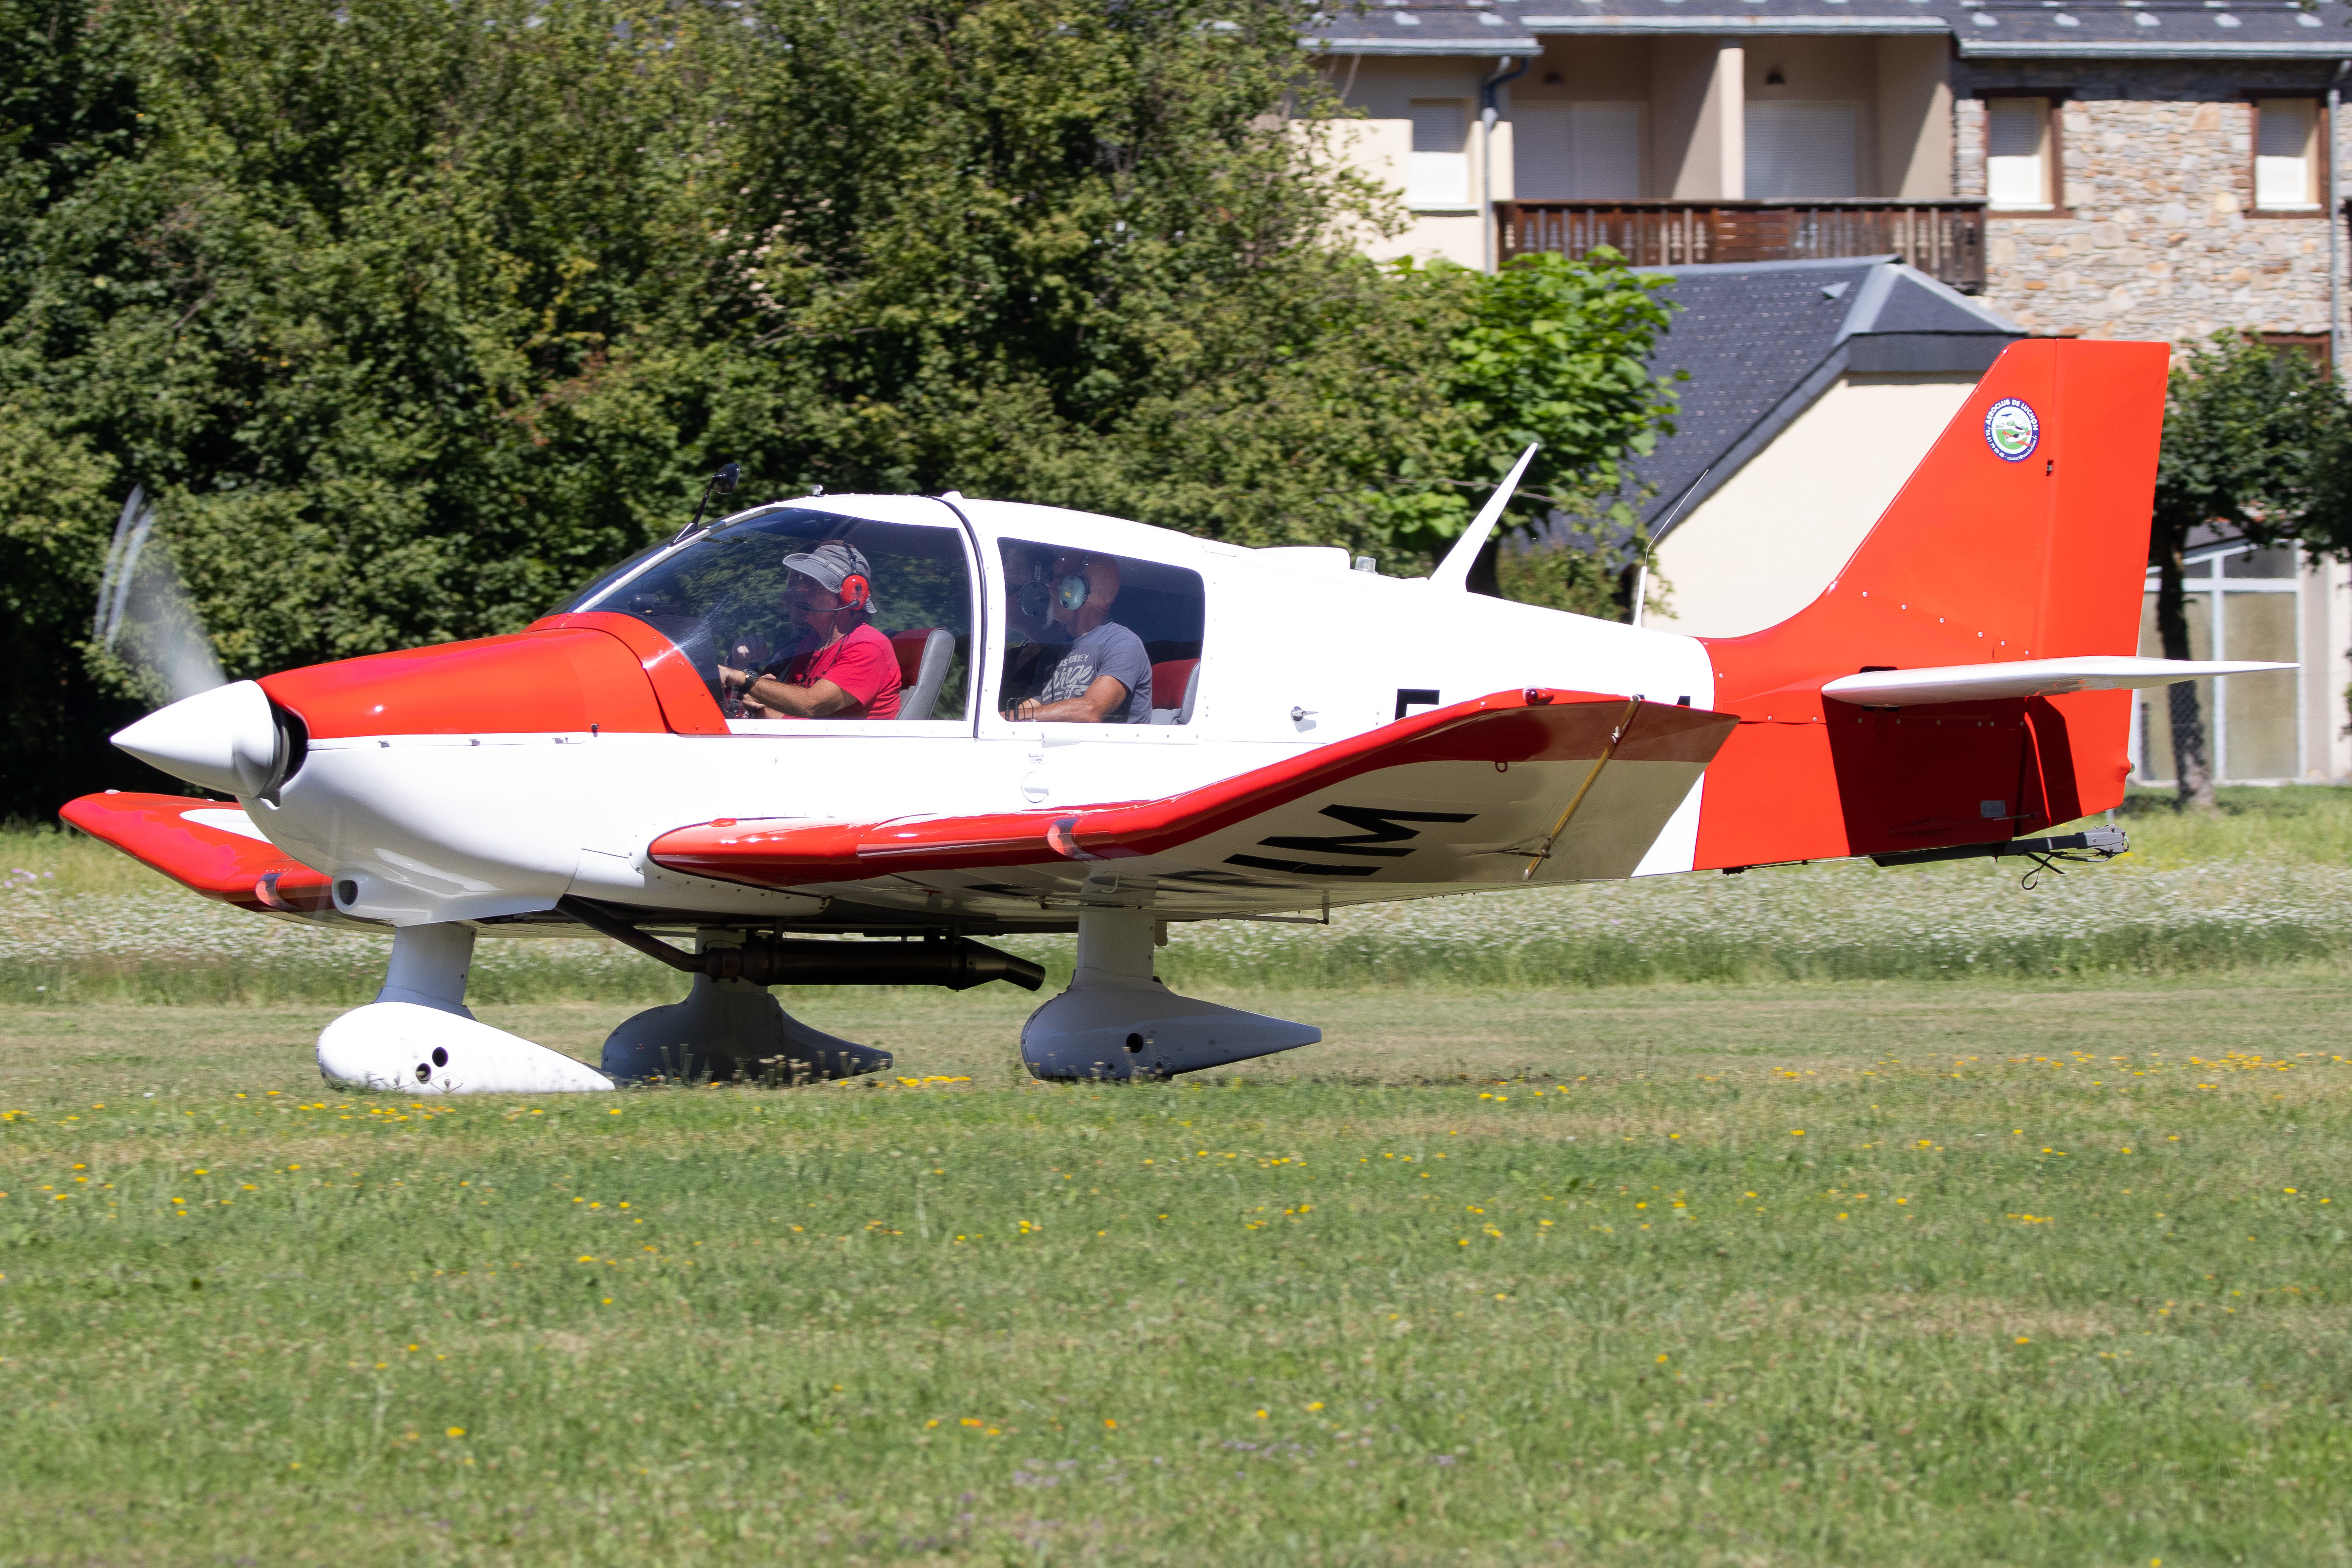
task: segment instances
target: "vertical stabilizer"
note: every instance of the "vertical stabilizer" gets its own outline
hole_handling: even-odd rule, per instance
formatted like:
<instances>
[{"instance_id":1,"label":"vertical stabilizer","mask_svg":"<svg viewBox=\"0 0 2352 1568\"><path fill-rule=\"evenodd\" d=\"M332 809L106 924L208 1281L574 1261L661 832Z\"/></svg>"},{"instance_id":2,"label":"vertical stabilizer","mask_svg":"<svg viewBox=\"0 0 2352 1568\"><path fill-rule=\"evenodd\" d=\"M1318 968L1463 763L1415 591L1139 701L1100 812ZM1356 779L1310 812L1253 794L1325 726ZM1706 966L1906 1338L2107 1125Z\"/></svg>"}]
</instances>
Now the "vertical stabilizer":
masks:
<instances>
[{"instance_id":1,"label":"vertical stabilizer","mask_svg":"<svg viewBox=\"0 0 2352 1568\"><path fill-rule=\"evenodd\" d=\"M1783 623L1747 637L1705 640L1717 672L1716 706L1743 721L1710 772L1699 837L1700 866L1769 863L2003 838L2114 804L2126 776L2127 692L1873 709L1822 697L1823 682L1857 672L2135 653L2169 355L2165 344L2033 340L2012 344L1988 373L1845 566L1814 603Z\"/></svg>"}]
</instances>

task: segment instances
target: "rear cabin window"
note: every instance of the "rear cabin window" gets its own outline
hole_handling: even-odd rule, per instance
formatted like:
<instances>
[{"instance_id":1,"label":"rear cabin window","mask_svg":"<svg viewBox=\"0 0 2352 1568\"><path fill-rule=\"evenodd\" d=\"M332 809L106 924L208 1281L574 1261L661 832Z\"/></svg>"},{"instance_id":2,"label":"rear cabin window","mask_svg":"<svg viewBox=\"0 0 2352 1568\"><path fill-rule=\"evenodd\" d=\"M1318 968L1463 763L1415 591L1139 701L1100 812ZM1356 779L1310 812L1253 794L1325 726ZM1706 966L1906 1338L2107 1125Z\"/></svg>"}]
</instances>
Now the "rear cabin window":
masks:
<instances>
[{"instance_id":1,"label":"rear cabin window","mask_svg":"<svg viewBox=\"0 0 2352 1568\"><path fill-rule=\"evenodd\" d=\"M1203 582L1197 573L1143 559L1032 542L1002 541L1007 646L996 701L999 711L1014 721L1172 725L1190 723L1198 689L1204 618Z\"/></svg>"},{"instance_id":2,"label":"rear cabin window","mask_svg":"<svg viewBox=\"0 0 2352 1568\"><path fill-rule=\"evenodd\" d=\"M683 651L731 717L740 705L721 695L718 668L723 661L737 668L782 667L806 633L785 606L786 557L829 541L844 541L864 554L872 569L872 625L888 638L899 667L898 720L961 721L967 717L970 679L971 595L968 557L959 529L869 521L804 509L778 509L727 524L678 552L629 575L618 571L587 590L568 610L626 613L660 631Z\"/></svg>"}]
</instances>

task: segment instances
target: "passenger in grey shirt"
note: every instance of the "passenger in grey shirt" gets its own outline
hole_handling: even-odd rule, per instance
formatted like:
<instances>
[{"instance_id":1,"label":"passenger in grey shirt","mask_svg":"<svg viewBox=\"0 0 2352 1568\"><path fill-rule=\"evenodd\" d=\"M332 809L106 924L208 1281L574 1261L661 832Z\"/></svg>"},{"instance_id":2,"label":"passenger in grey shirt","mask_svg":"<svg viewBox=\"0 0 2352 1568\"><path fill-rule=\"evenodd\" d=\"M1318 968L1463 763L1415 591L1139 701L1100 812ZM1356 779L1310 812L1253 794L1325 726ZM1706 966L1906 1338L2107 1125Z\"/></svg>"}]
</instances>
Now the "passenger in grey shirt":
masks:
<instances>
[{"instance_id":1,"label":"passenger in grey shirt","mask_svg":"<svg viewBox=\"0 0 2352 1568\"><path fill-rule=\"evenodd\" d=\"M1131 630L1107 618L1119 589L1118 567L1113 558L1072 552L1058 558L1051 573L1055 594L1050 618L1072 636L1034 697L1024 700L1006 710L1005 717L1015 721L1150 724L1152 700L1151 664L1142 642Z\"/></svg>"}]
</instances>

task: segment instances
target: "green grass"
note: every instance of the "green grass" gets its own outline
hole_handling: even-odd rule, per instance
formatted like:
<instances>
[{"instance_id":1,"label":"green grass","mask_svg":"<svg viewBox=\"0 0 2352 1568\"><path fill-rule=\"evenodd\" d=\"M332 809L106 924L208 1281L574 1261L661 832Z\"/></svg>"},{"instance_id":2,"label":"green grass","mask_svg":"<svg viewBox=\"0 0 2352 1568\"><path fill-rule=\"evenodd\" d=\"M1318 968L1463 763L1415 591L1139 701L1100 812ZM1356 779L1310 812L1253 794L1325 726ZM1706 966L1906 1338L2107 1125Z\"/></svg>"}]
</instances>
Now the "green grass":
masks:
<instances>
[{"instance_id":1,"label":"green grass","mask_svg":"<svg viewBox=\"0 0 2352 1568\"><path fill-rule=\"evenodd\" d=\"M2342 1563L2352 1363L2346 1342L2350 990L2336 976L2244 984L1674 986L1561 994L1310 991L1249 1001L1325 1023L1330 1043L1202 1081L1111 1089L1018 1084L1008 1043L1029 997L873 993L796 1004L815 1024L897 1049L903 1077L970 1081L428 1102L322 1092L308 1060L318 1008L17 1007L0 1040L0 1536L7 1563L1029 1563L2138 1564ZM488 1008L490 1021L583 1053L625 1006Z\"/></svg>"},{"instance_id":2,"label":"green grass","mask_svg":"<svg viewBox=\"0 0 2352 1568\"><path fill-rule=\"evenodd\" d=\"M1178 987L1583 989L1686 982L1738 984L1786 980L2014 980L2342 971L2352 964L2352 789L2225 790L2220 813L2184 816L2164 796L2133 796L2126 805L2135 852L2110 865L2042 874L2028 889L2023 862L1969 862L1885 871L1855 862L1478 895L1339 912L1330 928L1235 921L1177 927L1160 972ZM371 996L383 972L385 941L247 915L190 895L102 846L71 834L0 832L0 999L25 1004L138 1002L352 1005ZM472 995L492 1003L671 1000L677 984L669 971L605 942L485 942L477 959ZM1060 984L1073 956L1068 938L1012 938L1003 944L1042 962Z\"/></svg>"},{"instance_id":3,"label":"green grass","mask_svg":"<svg viewBox=\"0 0 2352 1568\"><path fill-rule=\"evenodd\" d=\"M728 1089L436 1103L322 1091L310 1061L319 1023L378 983L383 946L208 908L100 846L53 832L1 835L0 1182L0 1563L1026 1563L2342 1564L2352 1368L2347 1340L2352 790L2230 791L2213 817L2130 800L2131 858L2023 890L2014 867L1801 868L1367 910L1320 928L1234 924L1181 932L1162 972L1204 995L1323 1024L1327 1044L1194 1081L1111 1089L1026 1084L1013 1050L1028 994L803 990L787 1004L814 1024L898 1053L890 1080L782 1092ZM675 977L604 943L486 943L474 994L488 1020L588 1058L622 1016L677 994Z\"/></svg>"},{"instance_id":4,"label":"green grass","mask_svg":"<svg viewBox=\"0 0 2352 1568\"><path fill-rule=\"evenodd\" d=\"M2280 787L2233 786L2219 789L2219 808L2211 813L2180 811L2173 792L2134 790L2116 815L2117 825L2127 829L2137 856L2161 863L2277 858L2329 866L2352 866L2352 786L2295 785Z\"/></svg>"}]
</instances>

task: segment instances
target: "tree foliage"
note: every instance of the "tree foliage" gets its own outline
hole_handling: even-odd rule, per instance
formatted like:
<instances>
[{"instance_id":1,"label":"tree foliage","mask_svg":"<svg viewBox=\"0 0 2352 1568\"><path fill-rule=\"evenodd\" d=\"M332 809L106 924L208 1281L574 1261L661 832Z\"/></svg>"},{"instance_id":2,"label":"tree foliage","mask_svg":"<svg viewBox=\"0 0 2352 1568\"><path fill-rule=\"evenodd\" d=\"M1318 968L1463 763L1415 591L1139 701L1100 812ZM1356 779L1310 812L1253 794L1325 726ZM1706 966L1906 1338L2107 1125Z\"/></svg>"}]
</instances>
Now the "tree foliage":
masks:
<instances>
[{"instance_id":1,"label":"tree foliage","mask_svg":"<svg viewBox=\"0 0 2352 1568\"><path fill-rule=\"evenodd\" d=\"M2342 554L2352 549L2352 420L2340 390L2306 355L2265 344L2250 333L2222 332L2178 358L2171 373L2151 529L2151 562L2158 568L2158 629L2165 658L2191 658L2184 585L2186 552L2192 530L2202 524L2234 531L2261 543L2297 542L2315 553ZM2209 808L2215 800L2206 728L2193 682L2167 689L2179 792L2184 804Z\"/></svg>"},{"instance_id":2,"label":"tree foliage","mask_svg":"<svg viewBox=\"0 0 2352 1568\"><path fill-rule=\"evenodd\" d=\"M602 567L680 523L711 468L740 461L751 495L953 489L1105 510L1241 543L1330 542L1411 567L1457 532L1524 437L1549 443L1530 505L1585 504L1611 490L1665 406L1640 362L1664 316L1633 274L1545 258L1488 280L1457 268L1374 266L1355 247L1397 215L1331 154L1334 106L1298 52L1298 0L1169 0L1116 6L1066 0L0 0L0 503L13 623L11 720L51 738L8 765L5 808L42 812L89 777L96 734L117 718L85 670L88 616L114 512L133 482L158 497L175 555L231 676L523 625Z\"/></svg>"}]
</instances>

